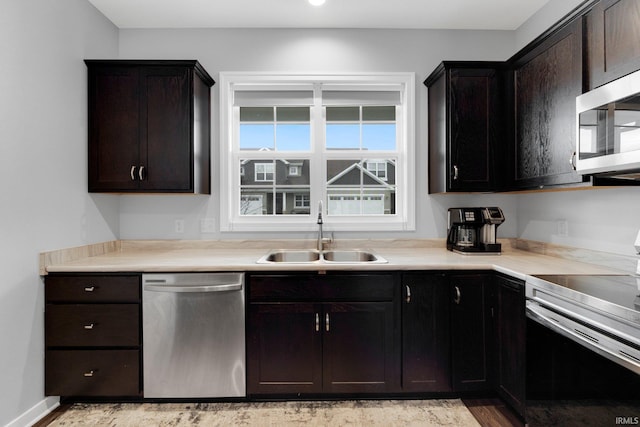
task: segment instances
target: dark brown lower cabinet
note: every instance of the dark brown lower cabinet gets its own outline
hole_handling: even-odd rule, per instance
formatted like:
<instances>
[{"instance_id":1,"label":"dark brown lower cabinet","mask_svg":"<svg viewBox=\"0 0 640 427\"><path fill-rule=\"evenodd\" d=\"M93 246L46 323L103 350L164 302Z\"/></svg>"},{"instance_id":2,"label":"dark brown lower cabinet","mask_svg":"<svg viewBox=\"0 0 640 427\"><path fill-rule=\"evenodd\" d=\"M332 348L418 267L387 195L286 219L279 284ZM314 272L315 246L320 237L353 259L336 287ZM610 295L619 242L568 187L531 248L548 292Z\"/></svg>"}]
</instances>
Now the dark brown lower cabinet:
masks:
<instances>
[{"instance_id":1,"label":"dark brown lower cabinet","mask_svg":"<svg viewBox=\"0 0 640 427\"><path fill-rule=\"evenodd\" d=\"M525 299L525 285L522 281L506 277L498 274L495 279L496 299L497 365L497 389L500 397L522 416L525 416L526 382L526 322Z\"/></svg>"},{"instance_id":2,"label":"dark brown lower cabinet","mask_svg":"<svg viewBox=\"0 0 640 427\"><path fill-rule=\"evenodd\" d=\"M395 383L396 361L394 354L394 311L392 302L355 302L351 303L330 303L323 306L324 320L323 343L323 391L329 393L369 393L391 391Z\"/></svg>"},{"instance_id":3,"label":"dark brown lower cabinet","mask_svg":"<svg viewBox=\"0 0 640 427\"><path fill-rule=\"evenodd\" d=\"M402 390L410 392L446 392L451 391L450 368L450 330L449 325L450 319L448 282L445 274L422 272L403 273L402 280L403 301L402 306Z\"/></svg>"},{"instance_id":4,"label":"dark brown lower cabinet","mask_svg":"<svg viewBox=\"0 0 640 427\"><path fill-rule=\"evenodd\" d=\"M248 389L250 393L259 394L278 393L318 393L322 391L322 336L320 330L320 306L312 303L256 303L249 306L249 336L247 357L248 371Z\"/></svg>"},{"instance_id":5,"label":"dark brown lower cabinet","mask_svg":"<svg viewBox=\"0 0 640 427\"><path fill-rule=\"evenodd\" d=\"M47 350L45 361L45 395L67 396L138 396L140 386L140 354L138 350Z\"/></svg>"},{"instance_id":6,"label":"dark brown lower cabinet","mask_svg":"<svg viewBox=\"0 0 640 427\"><path fill-rule=\"evenodd\" d=\"M141 297L140 274L81 274L53 274L45 277L45 395L71 397L141 397Z\"/></svg>"},{"instance_id":7,"label":"dark brown lower cabinet","mask_svg":"<svg viewBox=\"0 0 640 427\"><path fill-rule=\"evenodd\" d=\"M479 274L454 274L449 277L450 285L451 317L452 387L455 392L472 392L493 390L493 357L494 351L492 310L493 311L491 274L477 273Z\"/></svg>"},{"instance_id":8,"label":"dark brown lower cabinet","mask_svg":"<svg viewBox=\"0 0 640 427\"><path fill-rule=\"evenodd\" d=\"M337 394L382 393L397 391L399 387L399 358L397 324L397 311L394 304L395 275L391 274L331 275L322 276L305 274L280 276L257 275L249 278L249 297L247 357L247 389L249 395L295 395L324 393Z\"/></svg>"}]
</instances>

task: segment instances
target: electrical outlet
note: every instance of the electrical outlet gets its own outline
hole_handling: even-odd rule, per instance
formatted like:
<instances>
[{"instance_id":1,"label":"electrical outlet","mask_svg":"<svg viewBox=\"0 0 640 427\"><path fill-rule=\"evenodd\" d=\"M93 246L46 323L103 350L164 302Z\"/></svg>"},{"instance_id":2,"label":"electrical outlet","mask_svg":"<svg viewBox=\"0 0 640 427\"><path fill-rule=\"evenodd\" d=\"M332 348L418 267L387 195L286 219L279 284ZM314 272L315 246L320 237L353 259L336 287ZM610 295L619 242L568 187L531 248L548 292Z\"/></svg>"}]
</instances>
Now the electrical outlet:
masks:
<instances>
[{"instance_id":1,"label":"electrical outlet","mask_svg":"<svg viewBox=\"0 0 640 427\"><path fill-rule=\"evenodd\" d=\"M184 220L182 219L176 219L174 222L174 229L175 233L183 233L184 231Z\"/></svg>"},{"instance_id":2,"label":"electrical outlet","mask_svg":"<svg viewBox=\"0 0 640 427\"><path fill-rule=\"evenodd\" d=\"M215 231L215 218L210 217L208 218L202 218L200 221L200 231L203 233L214 233Z\"/></svg>"},{"instance_id":3,"label":"electrical outlet","mask_svg":"<svg viewBox=\"0 0 640 427\"><path fill-rule=\"evenodd\" d=\"M568 221L566 220L558 220L557 223L557 235L563 237L568 237L569 233L568 232Z\"/></svg>"}]
</instances>

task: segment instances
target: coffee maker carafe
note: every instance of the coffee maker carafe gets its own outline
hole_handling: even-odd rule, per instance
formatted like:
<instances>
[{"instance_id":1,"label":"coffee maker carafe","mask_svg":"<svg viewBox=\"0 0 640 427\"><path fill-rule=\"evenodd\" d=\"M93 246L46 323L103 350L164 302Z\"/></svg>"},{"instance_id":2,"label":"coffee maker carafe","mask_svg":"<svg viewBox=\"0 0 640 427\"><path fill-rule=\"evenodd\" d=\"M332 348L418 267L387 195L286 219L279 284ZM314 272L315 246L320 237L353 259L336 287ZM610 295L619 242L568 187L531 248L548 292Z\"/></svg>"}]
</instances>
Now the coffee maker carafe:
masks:
<instances>
[{"instance_id":1,"label":"coffee maker carafe","mask_svg":"<svg viewBox=\"0 0 640 427\"><path fill-rule=\"evenodd\" d=\"M497 227L505 221L504 215L501 209L497 207L476 207L474 208L449 208L448 213L447 249L453 251L465 254L499 254L501 251L501 244L497 242Z\"/></svg>"}]
</instances>

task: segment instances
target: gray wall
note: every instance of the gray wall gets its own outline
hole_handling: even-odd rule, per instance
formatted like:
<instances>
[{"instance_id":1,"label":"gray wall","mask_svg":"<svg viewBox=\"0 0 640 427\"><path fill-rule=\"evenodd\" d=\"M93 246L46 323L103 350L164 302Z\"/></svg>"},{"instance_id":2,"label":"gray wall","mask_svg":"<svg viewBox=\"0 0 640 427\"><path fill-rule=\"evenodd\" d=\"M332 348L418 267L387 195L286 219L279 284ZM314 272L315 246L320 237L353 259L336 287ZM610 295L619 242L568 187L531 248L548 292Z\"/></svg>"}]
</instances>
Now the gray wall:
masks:
<instances>
[{"instance_id":1,"label":"gray wall","mask_svg":"<svg viewBox=\"0 0 640 427\"><path fill-rule=\"evenodd\" d=\"M0 5L0 50L2 57L0 68L0 268L3 277L0 283L0 335L2 343L0 354L0 425L5 425L17 418L15 425L25 425L57 399L44 400L43 391L43 284L38 272L38 252L114 239L118 234L118 198L88 196L86 189L86 133L86 68L82 60L88 56L117 57L118 30L85 0L1 0Z\"/></svg>"}]
</instances>

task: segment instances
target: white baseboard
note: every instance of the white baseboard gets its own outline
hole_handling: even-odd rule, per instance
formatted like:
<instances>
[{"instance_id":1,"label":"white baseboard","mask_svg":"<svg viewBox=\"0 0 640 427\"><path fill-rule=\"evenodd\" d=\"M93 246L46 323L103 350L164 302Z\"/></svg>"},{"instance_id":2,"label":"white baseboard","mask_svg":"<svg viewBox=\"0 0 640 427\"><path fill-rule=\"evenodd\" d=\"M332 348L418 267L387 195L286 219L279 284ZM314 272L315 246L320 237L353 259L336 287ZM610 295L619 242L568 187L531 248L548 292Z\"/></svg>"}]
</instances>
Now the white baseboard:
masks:
<instances>
[{"instance_id":1,"label":"white baseboard","mask_svg":"<svg viewBox=\"0 0 640 427\"><path fill-rule=\"evenodd\" d=\"M6 425L5 427L24 427L31 426L44 417L60 405L59 397L54 396L48 397L41 401Z\"/></svg>"}]
</instances>

